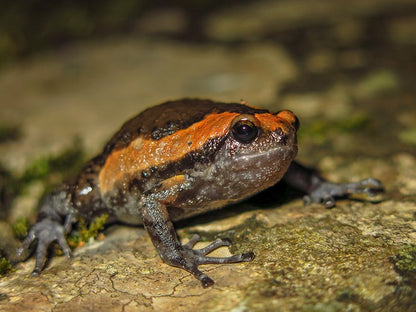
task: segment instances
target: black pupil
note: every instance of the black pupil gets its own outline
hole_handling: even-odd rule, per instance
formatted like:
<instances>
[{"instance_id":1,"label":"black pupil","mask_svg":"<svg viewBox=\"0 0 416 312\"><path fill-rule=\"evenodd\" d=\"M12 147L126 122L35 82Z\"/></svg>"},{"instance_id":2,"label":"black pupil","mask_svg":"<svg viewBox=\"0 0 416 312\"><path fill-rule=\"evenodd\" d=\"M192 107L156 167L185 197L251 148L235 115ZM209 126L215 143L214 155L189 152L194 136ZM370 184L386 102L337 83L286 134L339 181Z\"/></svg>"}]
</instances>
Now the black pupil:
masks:
<instances>
[{"instance_id":1,"label":"black pupil","mask_svg":"<svg viewBox=\"0 0 416 312\"><path fill-rule=\"evenodd\" d=\"M252 123L252 122L244 120L246 121L240 121L233 127L233 131L234 137L238 140L243 143L248 143L252 141L257 137L258 131L257 127Z\"/></svg>"}]
</instances>

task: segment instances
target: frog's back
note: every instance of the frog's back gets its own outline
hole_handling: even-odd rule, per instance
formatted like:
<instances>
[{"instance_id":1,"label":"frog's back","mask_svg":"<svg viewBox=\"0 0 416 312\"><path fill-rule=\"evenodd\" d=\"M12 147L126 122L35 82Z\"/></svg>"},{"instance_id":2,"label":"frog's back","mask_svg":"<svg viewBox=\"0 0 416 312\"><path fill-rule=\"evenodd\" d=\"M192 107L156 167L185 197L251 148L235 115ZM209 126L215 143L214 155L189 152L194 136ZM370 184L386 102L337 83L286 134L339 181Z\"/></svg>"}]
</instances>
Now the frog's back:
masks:
<instances>
[{"instance_id":1,"label":"frog's back","mask_svg":"<svg viewBox=\"0 0 416 312\"><path fill-rule=\"evenodd\" d=\"M256 109L242 104L215 102L210 100L194 99L183 99L175 101L169 101L159 105L151 107L140 113L123 124L119 131L115 133L105 147L103 153L106 156L115 150L124 148L139 136L142 136L154 140L158 140L172 134L181 129L185 129L202 120L208 115L214 113L219 114L227 112L244 114L265 113L269 111L262 109Z\"/></svg>"}]
</instances>

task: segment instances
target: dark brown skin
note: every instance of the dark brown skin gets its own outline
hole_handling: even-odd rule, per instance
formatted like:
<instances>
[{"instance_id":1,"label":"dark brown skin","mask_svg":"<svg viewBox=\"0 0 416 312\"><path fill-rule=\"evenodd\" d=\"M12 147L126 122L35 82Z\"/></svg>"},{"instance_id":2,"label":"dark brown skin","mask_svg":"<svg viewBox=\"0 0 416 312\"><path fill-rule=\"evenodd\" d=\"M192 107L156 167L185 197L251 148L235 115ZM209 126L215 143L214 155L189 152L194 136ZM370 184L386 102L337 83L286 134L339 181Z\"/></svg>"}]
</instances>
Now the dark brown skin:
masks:
<instances>
[{"instance_id":1,"label":"dark brown skin","mask_svg":"<svg viewBox=\"0 0 416 312\"><path fill-rule=\"evenodd\" d=\"M183 246L178 239L172 222L222 207L234 202L240 201L273 185L283 178L290 184L306 193L306 202L322 202L327 208L335 205L335 198L362 192L371 196L383 191L381 183L373 179L367 179L357 183L337 184L327 182L314 171L306 168L293 161L297 152L296 133L298 126L298 119L289 111L272 112L234 103L229 104L197 99L184 99L178 101L168 102L144 111L124 124L108 143L101 154L88 162L73 184L66 184L47 197L41 207L37 222L31 229L18 252L20 255L27 254L32 243L37 239L36 262L33 274L38 276L44 265L48 246L54 241L58 242L68 258L71 254L65 238L79 217L89 220L105 212L110 216L109 221L116 220L136 224L143 224L163 261L192 273L206 288L215 282L197 268L202 264L214 263L218 264L251 261L255 258L253 252L222 258L205 256L218 247L231 245L229 239L219 239L202 249L192 249L199 237L195 236Z\"/></svg>"}]
</instances>

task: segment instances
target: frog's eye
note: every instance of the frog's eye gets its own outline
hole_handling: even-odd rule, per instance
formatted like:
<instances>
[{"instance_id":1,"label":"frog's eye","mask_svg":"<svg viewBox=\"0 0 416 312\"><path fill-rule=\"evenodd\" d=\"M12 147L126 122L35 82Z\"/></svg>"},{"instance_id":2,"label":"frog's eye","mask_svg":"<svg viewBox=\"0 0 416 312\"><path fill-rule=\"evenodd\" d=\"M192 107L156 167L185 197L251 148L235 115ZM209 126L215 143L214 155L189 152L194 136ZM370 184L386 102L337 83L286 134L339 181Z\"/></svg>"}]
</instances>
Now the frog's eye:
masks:
<instances>
[{"instance_id":1,"label":"frog's eye","mask_svg":"<svg viewBox=\"0 0 416 312\"><path fill-rule=\"evenodd\" d=\"M237 121L232 125L231 130L233 137L240 142L245 144L250 143L257 137L259 132L258 128L252 121L245 119L241 119Z\"/></svg>"}]
</instances>

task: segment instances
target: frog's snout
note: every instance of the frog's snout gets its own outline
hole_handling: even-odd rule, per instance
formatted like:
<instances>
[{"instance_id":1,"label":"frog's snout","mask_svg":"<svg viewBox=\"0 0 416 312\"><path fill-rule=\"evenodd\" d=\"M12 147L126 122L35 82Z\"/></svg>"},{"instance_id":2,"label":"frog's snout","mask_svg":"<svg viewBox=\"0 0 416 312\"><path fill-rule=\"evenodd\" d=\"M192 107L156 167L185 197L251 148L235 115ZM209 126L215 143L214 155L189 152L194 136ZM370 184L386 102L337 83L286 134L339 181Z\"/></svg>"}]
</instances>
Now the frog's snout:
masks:
<instances>
[{"instance_id":1,"label":"frog's snout","mask_svg":"<svg viewBox=\"0 0 416 312\"><path fill-rule=\"evenodd\" d=\"M289 110L283 110L276 113L276 116L280 118L287 123L294 127L295 131L297 131L298 130L300 125L299 120L294 113Z\"/></svg>"}]
</instances>

